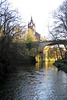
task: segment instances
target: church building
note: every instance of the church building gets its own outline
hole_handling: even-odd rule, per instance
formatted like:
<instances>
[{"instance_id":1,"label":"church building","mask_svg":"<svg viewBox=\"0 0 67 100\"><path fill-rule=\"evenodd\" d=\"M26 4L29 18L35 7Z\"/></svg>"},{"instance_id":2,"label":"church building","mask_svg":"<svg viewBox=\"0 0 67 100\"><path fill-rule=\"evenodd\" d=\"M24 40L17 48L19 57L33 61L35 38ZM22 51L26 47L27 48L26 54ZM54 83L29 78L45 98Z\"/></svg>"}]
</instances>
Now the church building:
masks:
<instances>
[{"instance_id":1,"label":"church building","mask_svg":"<svg viewBox=\"0 0 67 100\"><path fill-rule=\"evenodd\" d=\"M40 35L37 31L36 33L35 26L35 25L33 21L32 16L29 24L28 22L28 30L30 28L35 35L36 39L36 40L40 41Z\"/></svg>"}]
</instances>

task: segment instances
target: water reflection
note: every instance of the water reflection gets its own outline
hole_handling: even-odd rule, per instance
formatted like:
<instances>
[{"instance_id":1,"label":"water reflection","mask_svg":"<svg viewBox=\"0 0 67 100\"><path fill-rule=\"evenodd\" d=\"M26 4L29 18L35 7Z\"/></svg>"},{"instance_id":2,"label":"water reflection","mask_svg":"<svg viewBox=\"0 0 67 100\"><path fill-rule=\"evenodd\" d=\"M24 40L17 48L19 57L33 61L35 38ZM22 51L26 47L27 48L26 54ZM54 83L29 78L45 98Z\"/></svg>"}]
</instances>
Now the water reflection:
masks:
<instances>
[{"instance_id":1,"label":"water reflection","mask_svg":"<svg viewBox=\"0 0 67 100\"><path fill-rule=\"evenodd\" d=\"M54 62L45 61L45 65L43 66L45 66L45 70L49 70L50 68L54 70L58 70L57 69L53 64Z\"/></svg>"},{"instance_id":2,"label":"water reflection","mask_svg":"<svg viewBox=\"0 0 67 100\"><path fill-rule=\"evenodd\" d=\"M31 65L24 66L20 66L16 71L9 75L9 77L6 81L4 85L1 87L0 88L0 100L67 100L67 74L61 71L58 72L56 68L50 63L52 62L46 62L41 64L36 63L36 65L35 66Z\"/></svg>"},{"instance_id":3,"label":"water reflection","mask_svg":"<svg viewBox=\"0 0 67 100\"><path fill-rule=\"evenodd\" d=\"M42 66L42 63L38 62L40 63L36 63L35 66L38 71Z\"/></svg>"},{"instance_id":4,"label":"water reflection","mask_svg":"<svg viewBox=\"0 0 67 100\"><path fill-rule=\"evenodd\" d=\"M55 62L44 61L46 62L40 63L40 62L35 64L36 69L38 69L38 70L42 67L44 67L47 72L50 68L54 70L58 70L57 69L53 64Z\"/></svg>"}]
</instances>

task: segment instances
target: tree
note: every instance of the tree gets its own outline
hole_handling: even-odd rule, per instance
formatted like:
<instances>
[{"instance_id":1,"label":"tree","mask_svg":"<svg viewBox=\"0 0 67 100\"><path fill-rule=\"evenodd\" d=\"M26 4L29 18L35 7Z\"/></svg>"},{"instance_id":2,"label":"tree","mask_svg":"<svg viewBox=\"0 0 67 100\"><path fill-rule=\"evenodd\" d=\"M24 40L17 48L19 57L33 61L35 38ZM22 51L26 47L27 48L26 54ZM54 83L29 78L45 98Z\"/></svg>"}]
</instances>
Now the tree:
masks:
<instances>
[{"instance_id":1,"label":"tree","mask_svg":"<svg viewBox=\"0 0 67 100\"><path fill-rule=\"evenodd\" d=\"M14 29L13 34L13 38L19 39L23 39L23 37L24 39L23 34L25 34L26 30L26 28L25 30L26 25L22 26L19 24L18 23Z\"/></svg>"},{"instance_id":2,"label":"tree","mask_svg":"<svg viewBox=\"0 0 67 100\"><path fill-rule=\"evenodd\" d=\"M26 32L24 39L25 38L26 43L27 41L27 47L30 51L32 47L32 44L30 44L36 40L35 35L30 28L29 30L28 28L27 34Z\"/></svg>"},{"instance_id":3,"label":"tree","mask_svg":"<svg viewBox=\"0 0 67 100\"><path fill-rule=\"evenodd\" d=\"M35 35L30 28L29 30L28 28L27 37L27 42L31 42L35 41Z\"/></svg>"},{"instance_id":4,"label":"tree","mask_svg":"<svg viewBox=\"0 0 67 100\"><path fill-rule=\"evenodd\" d=\"M0 8L2 5L6 0L1 0L0 3Z\"/></svg>"},{"instance_id":5,"label":"tree","mask_svg":"<svg viewBox=\"0 0 67 100\"><path fill-rule=\"evenodd\" d=\"M16 36L16 34L20 32L19 31L17 24L18 26L21 22L21 20L19 14L17 10L10 9L10 4L6 1L8 0L1 0L0 5L0 33L2 34L0 38L0 62L4 61L3 62L5 61L5 63L9 63L8 62L10 58L10 55L12 51L11 50L11 46L10 48L11 44L12 37ZM12 50L16 51L17 51L17 47L16 50L14 49ZM17 30L14 29L18 28L17 29Z\"/></svg>"},{"instance_id":6,"label":"tree","mask_svg":"<svg viewBox=\"0 0 67 100\"><path fill-rule=\"evenodd\" d=\"M54 11L53 15L54 21L53 25L49 26L48 27L49 32L51 35L53 40L66 39L67 39L67 0L65 0L61 6L60 4L60 8L59 6L58 10ZM66 50L66 44L64 45L65 47ZM49 28L50 28L50 29L49 30Z\"/></svg>"},{"instance_id":7,"label":"tree","mask_svg":"<svg viewBox=\"0 0 67 100\"><path fill-rule=\"evenodd\" d=\"M8 6L10 6L7 1L8 0L5 0L2 4L1 2L0 13L0 32L2 29L3 38L6 38L8 36L12 36L17 33L16 32L14 29L18 26L16 25L20 24L21 20L21 19L19 15L17 10L10 10L10 7Z\"/></svg>"},{"instance_id":8,"label":"tree","mask_svg":"<svg viewBox=\"0 0 67 100\"><path fill-rule=\"evenodd\" d=\"M55 10L53 14L54 20L54 22L51 30L50 33L53 37L55 39L67 39L67 0L65 0L62 5L61 4L59 8L56 12Z\"/></svg>"}]
</instances>

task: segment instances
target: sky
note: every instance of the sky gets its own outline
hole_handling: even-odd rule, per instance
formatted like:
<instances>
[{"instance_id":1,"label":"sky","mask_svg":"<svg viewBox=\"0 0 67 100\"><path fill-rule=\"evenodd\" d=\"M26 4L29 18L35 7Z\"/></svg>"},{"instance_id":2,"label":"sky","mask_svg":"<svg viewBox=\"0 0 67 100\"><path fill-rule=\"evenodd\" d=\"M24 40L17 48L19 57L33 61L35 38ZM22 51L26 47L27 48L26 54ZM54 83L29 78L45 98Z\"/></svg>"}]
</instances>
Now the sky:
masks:
<instances>
[{"instance_id":1,"label":"sky","mask_svg":"<svg viewBox=\"0 0 67 100\"><path fill-rule=\"evenodd\" d=\"M36 32L38 32L38 33L42 35L40 36L46 36L47 38L48 34L48 24L50 21L51 14L50 13L55 10L60 6L58 5L61 5L64 0L8 0L11 4L13 8L17 8L22 18L26 25L28 25L28 22L30 22L31 18L32 15L33 21L35 24L36 28Z\"/></svg>"}]
</instances>

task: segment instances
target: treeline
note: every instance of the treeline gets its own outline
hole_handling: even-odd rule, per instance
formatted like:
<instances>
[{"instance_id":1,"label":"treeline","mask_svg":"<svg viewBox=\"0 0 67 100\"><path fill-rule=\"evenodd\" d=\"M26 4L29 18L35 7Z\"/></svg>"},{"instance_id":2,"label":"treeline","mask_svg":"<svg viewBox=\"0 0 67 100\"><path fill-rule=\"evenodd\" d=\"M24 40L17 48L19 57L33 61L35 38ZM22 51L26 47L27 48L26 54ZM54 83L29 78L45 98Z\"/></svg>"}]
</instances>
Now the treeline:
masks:
<instances>
[{"instance_id":1,"label":"treeline","mask_svg":"<svg viewBox=\"0 0 67 100\"><path fill-rule=\"evenodd\" d=\"M62 1L64 2L59 6L59 8L52 13L53 22L51 26L49 22L49 24L48 28L50 36L52 37L52 40L67 40L67 0ZM62 48L61 50L60 45L58 41L58 45L57 45L60 51L61 57L63 59L59 59L59 56L58 57L59 52L57 52L59 50L56 50L57 60L58 59L54 64L56 66L60 69L65 70L63 71L67 72L67 43L64 44L65 52L65 56L62 52Z\"/></svg>"},{"instance_id":2,"label":"treeline","mask_svg":"<svg viewBox=\"0 0 67 100\"><path fill-rule=\"evenodd\" d=\"M67 0L64 0L62 4L56 9L58 10L53 11L52 15L53 21L53 23L49 23L48 30L49 30L49 34L52 38L52 40L67 40ZM67 49L67 44L64 44L65 49ZM59 45L59 42L58 43Z\"/></svg>"},{"instance_id":3,"label":"treeline","mask_svg":"<svg viewBox=\"0 0 67 100\"><path fill-rule=\"evenodd\" d=\"M2 74L7 73L12 69L13 69L17 66L24 64L35 62L35 56L37 52L36 48L32 47L32 44L31 44L33 41L35 37L31 35L30 37L28 33L28 35L29 36L24 36L25 31L26 33L26 25L21 26L20 24L22 23L21 20L21 18L17 10L10 9L10 5L7 0L1 0L0 3L0 75L4 75ZM32 32L27 31L30 33ZM23 35L24 37L23 39Z\"/></svg>"}]
</instances>

